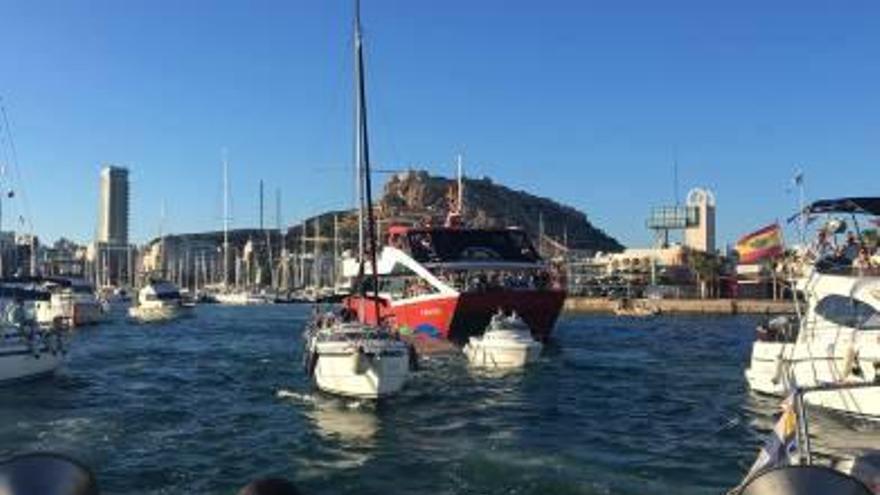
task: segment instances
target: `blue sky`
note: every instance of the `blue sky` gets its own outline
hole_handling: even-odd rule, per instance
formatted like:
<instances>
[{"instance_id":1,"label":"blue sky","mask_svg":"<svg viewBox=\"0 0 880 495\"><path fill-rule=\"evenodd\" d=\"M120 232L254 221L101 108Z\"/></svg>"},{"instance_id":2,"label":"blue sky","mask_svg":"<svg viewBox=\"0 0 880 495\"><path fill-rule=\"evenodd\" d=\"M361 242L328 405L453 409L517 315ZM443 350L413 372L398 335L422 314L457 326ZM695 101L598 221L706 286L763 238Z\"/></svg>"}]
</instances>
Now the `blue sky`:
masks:
<instances>
[{"instance_id":1,"label":"blue sky","mask_svg":"<svg viewBox=\"0 0 880 495\"><path fill-rule=\"evenodd\" d=\"M796 196L785 191L796 168L804 168L808 197L880 194L880 3L873 1L659 1L363 0L373 158L377 167L392 169L414 166L451 174L454 154L464 152L467 172L565 202L585 211L595 224L628 245L646 245L652 240L643 223L650 206L673 200L672 162L677 153L682 197L690 186L708 186L717 192L720 245L791 212ZM61 1L7 0L0 3L0 91L13 125L23 180L35 228L43 238L91 239L95 230L99 165L112 162L132 169L132 236L139 241L158 233L162 201L166 204L165 231L181 232L221 227L221 148L228 147L232 178L234 226L256 225L258 179L266 180L269 221L274 222L274 189L282 189L284 224L321 210L351 204L351 3L339 0L229 1ZM4 226L23 207L18 199L5 205Z\"/></svg>"}]
</instances>

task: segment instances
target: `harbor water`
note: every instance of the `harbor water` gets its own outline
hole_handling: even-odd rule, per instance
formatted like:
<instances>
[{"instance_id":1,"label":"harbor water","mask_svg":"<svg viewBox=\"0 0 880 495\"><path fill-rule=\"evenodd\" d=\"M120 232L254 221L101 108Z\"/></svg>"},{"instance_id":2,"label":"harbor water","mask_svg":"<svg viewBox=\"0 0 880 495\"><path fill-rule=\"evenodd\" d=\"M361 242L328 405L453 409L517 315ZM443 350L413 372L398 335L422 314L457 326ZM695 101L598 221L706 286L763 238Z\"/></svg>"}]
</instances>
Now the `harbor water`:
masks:
<instances>
[{"instance_id":1,"label":"harbor water","mask_svg":"<svg viewBox=\"0 0 880 495\"><path fill-rule=\"evenodd\" d=\"M66 364L54 378L0 388L0 457L31 451L54 451L74 455L94 468L103 494L229 494L256 477L283 476L293 480L305 494L555 494L719 494L737 483L753 461L764 434L771 426L775 401L751 396L743 379L756 317L664 317L640 320L596 316L564 317L538 365L503 375L470 372L462 357L426 359L403 394L378 404L335 399L314 392L301 367L302 330L310 308L280 305L260 307L198 307L195 317L164 325L138 326L123 321L75 331ZM859 430L819 414L816 427L836 438L861 437Z\"/></svg>"}]
</instances>

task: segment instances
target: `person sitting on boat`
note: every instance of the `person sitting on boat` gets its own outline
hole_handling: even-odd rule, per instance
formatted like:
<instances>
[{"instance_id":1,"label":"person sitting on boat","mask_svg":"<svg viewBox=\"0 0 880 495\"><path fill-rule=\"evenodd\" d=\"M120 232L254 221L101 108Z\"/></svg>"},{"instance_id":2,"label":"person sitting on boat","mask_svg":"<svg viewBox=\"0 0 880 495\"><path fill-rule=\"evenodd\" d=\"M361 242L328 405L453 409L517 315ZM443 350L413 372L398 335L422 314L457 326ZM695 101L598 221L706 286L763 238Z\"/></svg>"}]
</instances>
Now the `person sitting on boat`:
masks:
<instances>
[{"instance_id":1,"label":"person sitting on boat","mask_svg":"<svg viewBox=\"0 0 880 495\"><path fill-rule=\"evenodd\" d=\"M857 239L855 234L851 230L847 235L846 243L841 248L839 257L853 262L859 255L860 249L860 244Z\"/></svg>"},{"instance_id":2,"label":"person sitting on boat","mask_svg":"<svg viewBox=\"0 0 880 495\"><path fill-rule=\"evenodd\" d=\"M18 297L16 297L11 304L6 307L6 311L5 318L7 323L15 327L22 327L26 322L26 316L22 300Z\"/></svg>"},{"instance_id":3,"label":"person sitting on boat","mask_svg":"<svg viewBox=\"0 0 880 495\"><path fill-rule=\"evenodd\" d=\"M862 246L859 251L857 257L853 261L852 265L859 275L863 275L873 270L875 266L869 253L867 247Z\"/></svg>"},{"instance_id":4,"label":"person sitting on boat","mask_svg":"<svg viewBox=\"0 0 880 495\"><path fill-rule=\"evenodd\" d=\"M809 253L817 260L833 257L835 253L834 247L829 239L827 231L823 229L818 232L816 240L810 248Z\"/></svg>"}]
</instances>

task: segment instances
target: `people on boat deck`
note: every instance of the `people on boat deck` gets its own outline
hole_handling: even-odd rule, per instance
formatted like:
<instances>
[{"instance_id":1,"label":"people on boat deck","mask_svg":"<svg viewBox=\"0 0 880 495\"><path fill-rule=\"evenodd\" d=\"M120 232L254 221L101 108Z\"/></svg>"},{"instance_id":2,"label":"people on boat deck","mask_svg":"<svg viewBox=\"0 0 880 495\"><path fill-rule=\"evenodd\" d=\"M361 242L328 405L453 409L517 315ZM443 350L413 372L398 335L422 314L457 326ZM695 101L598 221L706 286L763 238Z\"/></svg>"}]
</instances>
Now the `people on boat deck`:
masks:
<instances>
[{"instance_id":1,"label":"people on boat deck","mask_svg":"<svg viewBox=\"0 0 880 495\"><path fill-rule=\"evenodd\" d=\"M829 235L829 229L820 229L816 239L809 249L810 256L817 262L817 266L832 269L850 267L862 271L877 268L877 246L868 244L865 239L851 231L846 232L846 241L838 246L833 235Z\"/></svg>"}]
</instances>

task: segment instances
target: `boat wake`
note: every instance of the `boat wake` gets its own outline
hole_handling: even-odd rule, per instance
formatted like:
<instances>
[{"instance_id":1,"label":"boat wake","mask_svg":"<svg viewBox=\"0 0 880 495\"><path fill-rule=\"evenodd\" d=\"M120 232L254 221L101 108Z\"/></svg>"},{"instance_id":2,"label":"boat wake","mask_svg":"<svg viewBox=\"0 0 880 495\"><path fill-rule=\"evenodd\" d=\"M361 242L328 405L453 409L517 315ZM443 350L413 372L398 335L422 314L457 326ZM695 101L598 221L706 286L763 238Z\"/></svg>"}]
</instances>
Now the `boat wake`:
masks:
<instances>
[{"instance_id":1,"label":"boat wake","mask_svg":"<svg viewBox=\"0 0 880 495\"><path fill-rule=\"evenodd\" d=\"M275 394L276 398L283 399L290 399L298 403L303 404L316 404L316 399L312 394L308 393L302 393L290 390L284 389L280 389Z\"/></svg>"}]
</instances>

